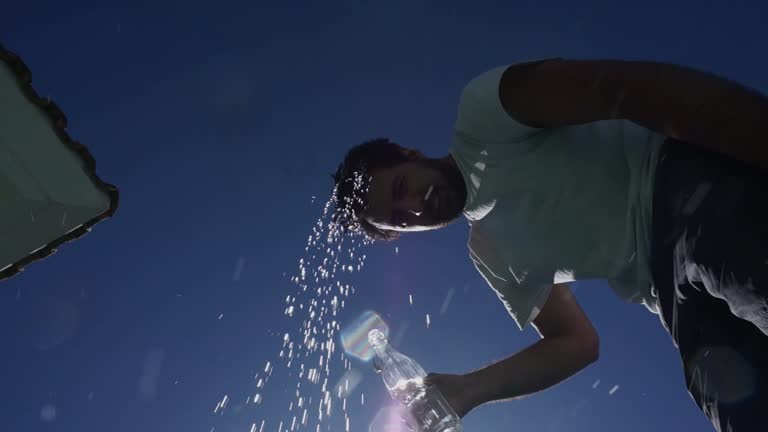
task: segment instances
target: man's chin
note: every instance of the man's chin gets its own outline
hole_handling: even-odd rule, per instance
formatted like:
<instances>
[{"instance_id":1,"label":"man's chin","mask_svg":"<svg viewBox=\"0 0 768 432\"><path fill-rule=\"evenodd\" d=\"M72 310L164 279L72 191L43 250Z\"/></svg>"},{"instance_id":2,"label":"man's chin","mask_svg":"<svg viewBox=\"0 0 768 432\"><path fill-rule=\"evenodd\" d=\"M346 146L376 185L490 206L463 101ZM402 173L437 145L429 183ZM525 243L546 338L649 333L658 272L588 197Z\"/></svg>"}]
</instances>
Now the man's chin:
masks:
<instances>
[{"instance_id":1,"label":"man's chin","mask_svg":"<svg viewBox=\"0 0 768 432\"><path fill-rule=\"evenodd\" d=\"M447 217L443 217L439 219L439 221L435 223L436 228L441 228L446 226L457 220L461 215L461 211L457 212L451 213L451 216Z\"/></svg>"}]
</instances>

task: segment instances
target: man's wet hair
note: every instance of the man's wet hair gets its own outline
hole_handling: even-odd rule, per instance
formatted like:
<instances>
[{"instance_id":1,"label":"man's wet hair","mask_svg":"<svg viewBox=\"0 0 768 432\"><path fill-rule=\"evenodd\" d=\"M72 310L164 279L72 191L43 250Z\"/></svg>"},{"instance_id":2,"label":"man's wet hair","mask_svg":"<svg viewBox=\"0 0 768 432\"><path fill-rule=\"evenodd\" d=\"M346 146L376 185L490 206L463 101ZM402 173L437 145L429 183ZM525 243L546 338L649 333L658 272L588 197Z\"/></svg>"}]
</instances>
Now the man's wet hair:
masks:
<instances>
[{"instance_id":1,"label":"man's wet hair","mask_svg":"<svg viewBox=\"0 0 768 432\"><path fill-rule=\"evenodd\" d=\"M368 205L367 194L371 173L383 168L389 168L408 161L407 157L403 154L399 145L386 138L377 138L365 142L354 147L348 151L332 177L336 187L336 208L333 215L333 221L342 229L355 232L362 230L370 239L389 241L399 237L399 232L379 229L366 220L361 216Z\"/></svg>"}]
</instances>

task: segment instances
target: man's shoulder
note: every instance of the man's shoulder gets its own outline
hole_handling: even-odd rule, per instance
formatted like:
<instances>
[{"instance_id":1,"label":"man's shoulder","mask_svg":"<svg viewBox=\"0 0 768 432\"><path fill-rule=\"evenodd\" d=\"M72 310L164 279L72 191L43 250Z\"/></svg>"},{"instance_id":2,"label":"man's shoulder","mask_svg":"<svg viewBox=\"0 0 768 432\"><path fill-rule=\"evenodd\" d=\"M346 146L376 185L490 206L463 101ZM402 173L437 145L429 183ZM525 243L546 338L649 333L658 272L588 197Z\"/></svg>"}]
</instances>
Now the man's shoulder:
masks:
<instances>
[{"instance_id":1,"label":"man's shoulder","mask_svg":"<svg viewBox=\"0 0 768 432\"><path fill-rule=\"evenodd\" d=\"M509 64L504 64L487 69L478 74L474 75L471 79L466 82L461 92L461 101L468 97L482 95L486 96L490 93L484 90L496 88L497 89L504 71L509 67Z\"/></svg>"},{"instance_id":2,"label":"man's shoulder","mask_svg":"<svg viewBox=\"0 0 768 432\"><path fill-rule=\"evenodd\" d=\"M514 142L524 139L542 129L530 127L517 121L507 112L502 103L501 92L502 79L506 79L509 70L519 71L542 62L549 61L555 58L544 58L501 65L490 68L470 79L463 88L459 98L455 128L459 132L481 141L490 142Z\"/></svg>"},{"instance_id":3,"label":"man's shoulder","mask_svg":"<svg viewBox=\"0 0 768 432\"><path fill-rule=\"evenodd\" d=\"M462 97L466 96L477 95L487 96L497 94L499 87L502 78L508 70L523 71L538 64L549 61L561 59L560 57L541 57L543 58L532 59L502 64L486 69L480 73L473 76L464 86L461 93Z\"/></svg>"}]
</instances>

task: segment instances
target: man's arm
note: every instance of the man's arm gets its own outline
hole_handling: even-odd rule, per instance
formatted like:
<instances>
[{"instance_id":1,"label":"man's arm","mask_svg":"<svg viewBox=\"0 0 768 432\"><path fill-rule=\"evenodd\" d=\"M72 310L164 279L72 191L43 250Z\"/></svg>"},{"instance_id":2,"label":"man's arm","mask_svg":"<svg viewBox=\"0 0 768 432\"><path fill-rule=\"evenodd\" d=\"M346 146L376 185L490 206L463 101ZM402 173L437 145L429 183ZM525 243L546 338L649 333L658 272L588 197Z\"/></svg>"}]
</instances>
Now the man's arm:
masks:
<instances>
[{"instance_id":1,"label":"man's arm","mask_svg":"<svg viewBox=\"0 0 768 432\"><path fill-rule=\"evenodd\" d=\"M542 62L513 64L505 71L500 84L499 93L502 105L513 118L528 126L542 128L553 128L610 119L626 119L666 136L712 149L749 163L768 169L768 97L739 84L712 74L673 64L644 61L554 59Z\"/></svg>"},{"instance_id":2,"label":"man's arm","mask_svg":"<svg viewBox=\"0 0 768 432\"><path fill-rule=\"evenodd\" d=\"M493 401L520 397L546 389L564 380L597 360L599 353L599 338L590 321L576 301L566 284L555 284L543 308L533 323L543 338L526 349L508 358L466 375L470 387L469 391L472 407Z\"/></svg>"}]
</instances>

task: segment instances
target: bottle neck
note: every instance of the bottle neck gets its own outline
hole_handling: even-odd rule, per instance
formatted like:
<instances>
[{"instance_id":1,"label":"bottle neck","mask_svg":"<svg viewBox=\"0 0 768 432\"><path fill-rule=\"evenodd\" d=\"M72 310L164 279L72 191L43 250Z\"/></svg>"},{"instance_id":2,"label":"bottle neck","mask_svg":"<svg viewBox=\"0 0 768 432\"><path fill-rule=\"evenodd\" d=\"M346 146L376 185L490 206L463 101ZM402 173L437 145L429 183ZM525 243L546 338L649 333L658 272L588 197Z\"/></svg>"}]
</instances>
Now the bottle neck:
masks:
<instances>
[{"instance_id":1,"label":"bottle neck","mask_svg":"<svg viewBox=\"0 0 768 432\"><path fill-rule=\"evenodd\" d=\"M374 352L380 357L385 358L390 357L394 351L390 344L386 342L381 342L373 345Z\"/></svg>"}]
</instances>

